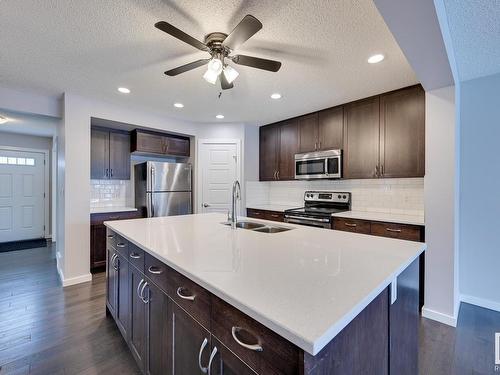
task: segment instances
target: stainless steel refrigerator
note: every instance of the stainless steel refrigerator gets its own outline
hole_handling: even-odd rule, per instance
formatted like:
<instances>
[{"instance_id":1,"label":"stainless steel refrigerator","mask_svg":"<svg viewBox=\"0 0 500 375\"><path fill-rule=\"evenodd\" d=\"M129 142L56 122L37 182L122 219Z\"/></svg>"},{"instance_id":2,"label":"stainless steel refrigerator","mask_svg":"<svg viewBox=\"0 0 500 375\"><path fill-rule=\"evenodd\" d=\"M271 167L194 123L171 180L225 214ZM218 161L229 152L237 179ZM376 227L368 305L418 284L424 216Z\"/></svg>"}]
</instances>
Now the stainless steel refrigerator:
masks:
<instances>
[{"instance_id":1,"label":"stainless steel refrigerator","mask_svg":"<svg viewBox=\"0 0 500 375\"><path fill-rule=\"evenodd\" d=\"M185 163L175 163L154 162L148 161L134 166L135 178L135 206L140 210L148 217L153 217L170 216L188 214L192 214L192 168L191 164Z\"/></svg>"}]
</instances>

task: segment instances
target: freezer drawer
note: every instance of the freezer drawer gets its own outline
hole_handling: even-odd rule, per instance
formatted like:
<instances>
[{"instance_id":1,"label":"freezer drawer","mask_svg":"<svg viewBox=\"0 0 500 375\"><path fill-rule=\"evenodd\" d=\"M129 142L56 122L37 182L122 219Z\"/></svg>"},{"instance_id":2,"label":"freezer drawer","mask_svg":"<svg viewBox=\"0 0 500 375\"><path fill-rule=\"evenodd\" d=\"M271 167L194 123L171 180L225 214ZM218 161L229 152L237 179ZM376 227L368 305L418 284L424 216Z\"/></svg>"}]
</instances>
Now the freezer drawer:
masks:
<instances>
[{"instance_id":1,"label":"freezer drawer","mask_svg":"<svg viewBox=\"0 0 500 375\"><path fill-rule=\"evenodd\" d=\"M158 217L191 214L192 212L191 192L160 192L156 193L147 193L147 209L148 217Z\"/></svg>"}]
</instances>

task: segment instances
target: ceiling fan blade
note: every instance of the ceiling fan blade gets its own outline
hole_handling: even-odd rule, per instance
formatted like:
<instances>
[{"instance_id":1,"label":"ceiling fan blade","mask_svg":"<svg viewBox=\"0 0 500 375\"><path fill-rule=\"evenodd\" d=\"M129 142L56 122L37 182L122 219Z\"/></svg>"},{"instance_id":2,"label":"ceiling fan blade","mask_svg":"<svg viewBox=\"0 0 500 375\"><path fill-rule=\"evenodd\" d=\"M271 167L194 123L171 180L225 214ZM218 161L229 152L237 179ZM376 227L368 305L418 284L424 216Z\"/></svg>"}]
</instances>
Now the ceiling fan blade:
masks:
<instances>
[{"instance_id":1,"label":"ceiling fan blade","mask_svg":"<svg viewBox=\"0 0 500 375\"><path fill-rule=\"evenodd\" d=\"M227 80L224 74L225 73L221 73L220 75L220 79L221 85L222 90L225 90L233 88L234 86L232 82L230 84Z\"/></svg>"},{"instance_id":2,"label":"ceiling fan blade","mask_svg":"<svg viewBox=\"0 0 500 375\"><path fill-rule=\"evenodd\" d=\"M155 27L180 40L200 50L205 51L209 51L209 48L203 43L179 29L172 25L164 21L160 21L155 24Z\"/></svg>"},{"instance_id":3,"label":"ceiling fan blade","mask_svg":"<svg viewBox=\"0 0 500 375\"><path fill-rule=\"evenodd\" d=\"M236 49L256 33L263 27L262 23L252 15L246 15L227 37L223 42L223 46L227 47L232 50Z\"/></svg>"},{"instance_id":4,"label":"ceiling fan blade","mask_svg":"<svg viewBox=\"0 0 500 375\"><path fill-rule=\"evenodd\" d=\"M251 56L243 55L236 55L232 57L233 62L237 64L251 67L269 71L276 72L281 68L281 62L277 61L259 58Z\"/></svg>"},{"instance_id":5,"label":"ceiling fan blade","mask_svg":"<svg viewBox=\"0 0 500 375\"><path fill-rule=\"evenodd\" d=\"M182 73L186 72L204 65L208 63L210 61L210 57L206 59L202 59L186 64L170 70L166 71L165 74L169 76L175 76Z\"/></svg>"}]
</instances>

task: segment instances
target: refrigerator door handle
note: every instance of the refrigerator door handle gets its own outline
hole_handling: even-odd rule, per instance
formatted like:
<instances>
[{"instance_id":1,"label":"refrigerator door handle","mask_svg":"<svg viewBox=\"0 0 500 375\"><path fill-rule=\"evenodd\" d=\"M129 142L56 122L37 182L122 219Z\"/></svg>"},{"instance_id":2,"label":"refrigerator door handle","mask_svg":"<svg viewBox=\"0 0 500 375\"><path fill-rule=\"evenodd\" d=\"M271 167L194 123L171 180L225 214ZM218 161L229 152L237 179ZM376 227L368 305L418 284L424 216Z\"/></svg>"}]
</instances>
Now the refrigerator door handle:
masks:
<instances>
[{"instance_id":1,"label":"refrigerator door handle","mask_svg":"<svg viewBox=\"0 0 500 375\"><path fill-rule=\"evenodd\" d=\"M155 186L155 168L153 167L151 167L151 182L152 188L151 190L152 192ZM152 193L150 194L151 198L151 217L154 217L154 204L153 195Z\"/></svg>"}]
</instances>

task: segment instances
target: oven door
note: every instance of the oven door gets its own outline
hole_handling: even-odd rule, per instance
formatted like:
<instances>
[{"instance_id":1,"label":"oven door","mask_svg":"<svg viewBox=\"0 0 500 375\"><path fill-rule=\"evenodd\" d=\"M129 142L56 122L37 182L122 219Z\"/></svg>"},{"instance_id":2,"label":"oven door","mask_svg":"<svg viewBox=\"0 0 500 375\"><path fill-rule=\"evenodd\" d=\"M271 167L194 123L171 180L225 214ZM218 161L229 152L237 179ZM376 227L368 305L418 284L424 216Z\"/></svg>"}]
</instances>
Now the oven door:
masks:
<instances>
[{"instance_id":1,"label":"oven door","mask_svg":"<svg viewBox=\"0 0 500 375\"><path fill-rule=\"evenodd\" d=\"M310 179L325 178L327 177L326 164L327 159L322 157L320 158L315 158L307 159L307 158L295 160L295 179Z\"/></svg>"},{"instance_id":2,"label":"oven door","mask_svg":"<svg viewBox=\"0 0 500 375\"><path fill-rule=\"evenodd\" d=\"M288 223L297 224L315 227L326 228L331 229L331 223L330 219L323 218L309 217L301 216L290 214L285 214L284 218L284 222Z\"/></svg>"}]
</instances>

